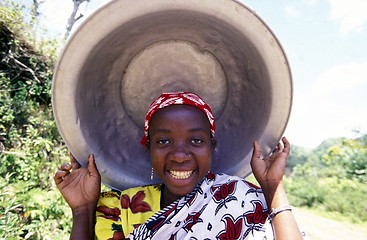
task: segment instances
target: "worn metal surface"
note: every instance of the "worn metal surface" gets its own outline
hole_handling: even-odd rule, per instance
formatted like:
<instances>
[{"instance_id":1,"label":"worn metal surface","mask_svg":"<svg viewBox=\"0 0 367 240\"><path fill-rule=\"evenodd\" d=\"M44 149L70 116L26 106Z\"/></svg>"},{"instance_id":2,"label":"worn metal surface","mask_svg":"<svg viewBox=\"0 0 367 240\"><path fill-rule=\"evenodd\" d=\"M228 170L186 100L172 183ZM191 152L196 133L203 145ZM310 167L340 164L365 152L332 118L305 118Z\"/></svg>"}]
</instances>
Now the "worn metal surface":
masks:
<instances>
[{"instance_id":1,"label":"worn metal surface","mask_svg":"<svg viewBox=\"0 0 367 240\"><path fill-rule=\"evenodd\" d=\"M143 133L143 120L149 104L164 91L192 91L204 98L213 108L217 121L218 146L215 153L212 166L213 171L244 176L252 172L249 165L253 140L257 139L264 147L264 152L269 153L282 136L290 114L292 99L292 82L288 62L278 41L272 32L257 15L239 2L226 0L133 0L121 0L110 2L90 17L69 40L57 65L53 81L53 109L58 128L70 150L82 165L86 165L88 154L95 153L97 166L106 185L119 189L140 185L154 183L150 179L151 166L148 154L139 143Z\"/></svg>"}]
</instances>

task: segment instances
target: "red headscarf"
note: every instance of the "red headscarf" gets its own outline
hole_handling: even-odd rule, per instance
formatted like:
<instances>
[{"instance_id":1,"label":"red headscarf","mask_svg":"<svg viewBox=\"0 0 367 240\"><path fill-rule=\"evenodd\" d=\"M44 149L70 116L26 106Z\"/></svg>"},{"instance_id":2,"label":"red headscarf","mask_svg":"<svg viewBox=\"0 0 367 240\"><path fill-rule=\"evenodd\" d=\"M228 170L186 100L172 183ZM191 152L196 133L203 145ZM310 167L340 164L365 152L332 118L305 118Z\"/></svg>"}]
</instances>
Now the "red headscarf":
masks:
<instances>
[{"instance_id":1,"label":"red headscarf","mask_svg":"<svg viewBox=\"0 0 367 240\"><path fill-rule=\"evenodd\" d=\"M151 104L147 113L144 125L144 135L141 141L141 145L146 145L148 141L148 134L150 122L152 117L154 113L163 108L168 106L180 104L189 105L196 107L202 111L207 117L209 121L212 138L214 138L216 128L215 123L214 116L212 112L211 107L201 98L197 95L193 93L187 92L172 92L168 93L164 93L155 100Z\"/></svg>"}]
</instances>

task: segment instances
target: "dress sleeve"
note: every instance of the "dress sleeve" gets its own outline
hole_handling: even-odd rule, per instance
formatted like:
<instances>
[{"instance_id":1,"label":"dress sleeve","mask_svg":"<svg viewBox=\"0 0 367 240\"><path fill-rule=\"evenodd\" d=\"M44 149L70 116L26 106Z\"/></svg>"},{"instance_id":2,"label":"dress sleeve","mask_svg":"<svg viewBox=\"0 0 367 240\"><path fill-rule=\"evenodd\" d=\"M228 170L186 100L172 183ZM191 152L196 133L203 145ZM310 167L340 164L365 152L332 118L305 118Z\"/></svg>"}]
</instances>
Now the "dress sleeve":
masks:
<instances>
[{"instance_id":1,"label":"dress sleeve","mask_svg":"<svg viewBox=\"0 0 367 240\"><path fill-rule=\"evenodd\" d=\"M113 191L101 193L97 206L96 219L95 231L96 239L124 239L125 237L121 221L120 193L121 192L116 192Z\"/></svg>"},{"instance_id":2,"label":"dress sleeve","mask_svg":"<svg viewBox=\"0 0 367 240\"><path fill-rule=\"evenodd\" d=\"M97 206L95 231L96 239L110 240L111 239L125 239L135 228L139 226L151 217L156 212L160 210L160 185L148 185L150 186L145 186L127 189L121 192L114 191L102 193Z\"/></svg>"}]
</instances>

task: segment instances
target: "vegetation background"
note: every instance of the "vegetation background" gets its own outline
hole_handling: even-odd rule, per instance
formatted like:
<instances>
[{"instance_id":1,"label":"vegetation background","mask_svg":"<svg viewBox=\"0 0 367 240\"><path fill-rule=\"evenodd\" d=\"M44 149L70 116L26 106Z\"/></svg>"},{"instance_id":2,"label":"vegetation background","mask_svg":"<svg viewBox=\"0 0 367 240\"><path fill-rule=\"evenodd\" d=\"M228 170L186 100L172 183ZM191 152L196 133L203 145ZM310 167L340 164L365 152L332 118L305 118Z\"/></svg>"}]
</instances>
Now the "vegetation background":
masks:
<instances>
[{"instance_id":1,"label":"vegetation background","mask_svg":"<svg viewBox=\"0 0 367 240\"><path fill-rule=\"evenodd\" d=\"M54 123L51 105L51 82L54 65L63 40L38 39L40 28L37 24L37 3L31 9L6 1L0 4L0 167L0 239L68 239L71 226L71 212L55 186L53 176L59 165L68 161L68 151ZM293 145L287 168L286 185L291 204L298 207L308 208L338 220L367 225L367 135L360 133L361 137L354 139L327 139L315 149L306 149Z\"/></svg>"}]
</instances>

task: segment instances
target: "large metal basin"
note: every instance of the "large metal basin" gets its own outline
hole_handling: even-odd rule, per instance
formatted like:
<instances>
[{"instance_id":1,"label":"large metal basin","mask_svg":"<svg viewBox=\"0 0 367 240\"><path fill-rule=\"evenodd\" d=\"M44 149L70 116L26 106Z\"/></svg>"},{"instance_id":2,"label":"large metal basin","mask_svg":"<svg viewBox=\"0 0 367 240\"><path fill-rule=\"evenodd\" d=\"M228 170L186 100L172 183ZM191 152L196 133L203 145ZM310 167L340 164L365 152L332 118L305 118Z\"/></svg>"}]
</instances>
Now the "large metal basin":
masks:
<instances>
[{"instance_id":1,"label":"large metal basin","mask_svg":"<svg viewBox=\"0 0 367 240\"><path fill-rule=\"evenodd\" d=\"M278 40L264 22L251 10L237 1L225 0L120 0L110 2L90 16L69 40L55 70L52 93L54 115L60 132L70 150L80 163L85 166L89 153L94 153L98 168L106 185L120 190L130 187L153 183L150 179L151 166L148 154L140 142L143 132L143 120L149 104L164 91L192 91L204 98L213 107L217 122L217 136L218 144L213 160L212 171L244 176L251 174L250 161L253 140L259 140L263 146L265 154L269 154L276 145L284 131L290 114L292 98L292 81L288 62Z\"/></svg>"}]
</instances>

